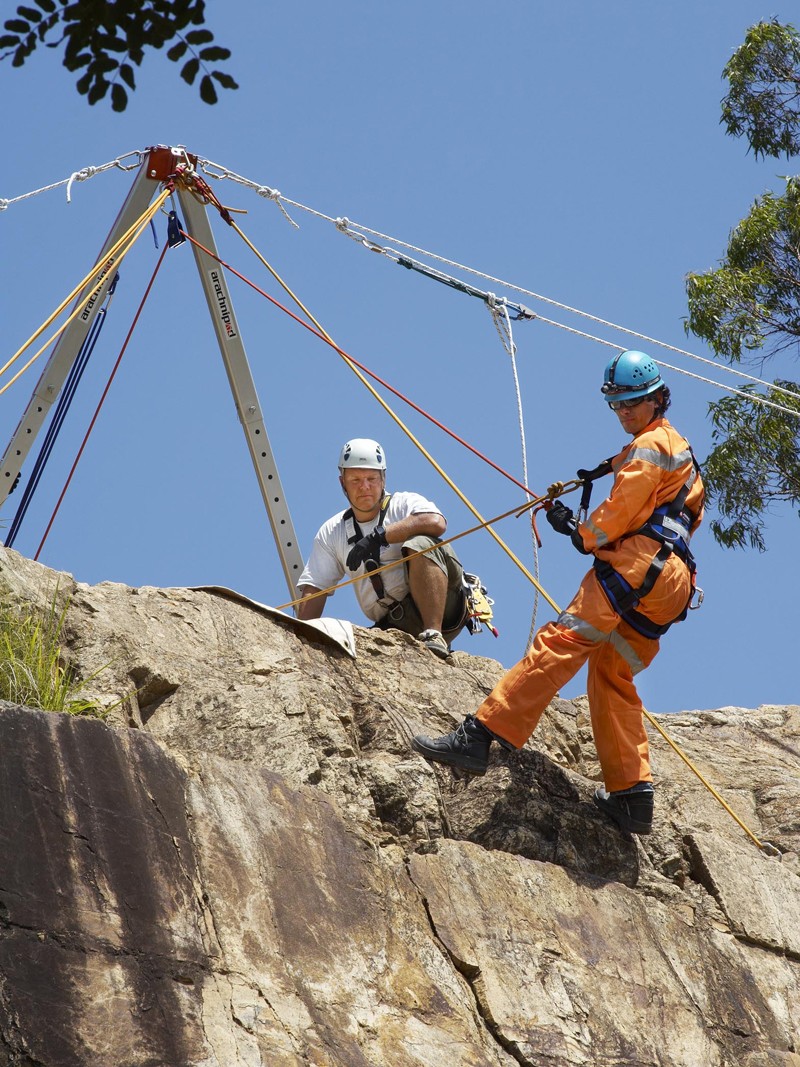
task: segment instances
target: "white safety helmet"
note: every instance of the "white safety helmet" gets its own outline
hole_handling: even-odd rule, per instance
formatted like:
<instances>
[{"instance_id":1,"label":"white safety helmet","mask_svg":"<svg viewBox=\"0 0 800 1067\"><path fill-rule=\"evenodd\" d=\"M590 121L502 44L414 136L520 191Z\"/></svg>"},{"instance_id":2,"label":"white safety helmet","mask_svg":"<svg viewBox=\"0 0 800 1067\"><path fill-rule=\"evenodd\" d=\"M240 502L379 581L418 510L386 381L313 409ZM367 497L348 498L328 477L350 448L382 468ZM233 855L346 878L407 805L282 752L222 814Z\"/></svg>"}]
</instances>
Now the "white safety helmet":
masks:
<instances>
[{"instance_id":1,"label":"white safety helmet","mask_svg":"<svg viewBox=\"0 0 800 1067\"><path fill-rule=\"evenodd\" d=\"M379 443L371 439L353 439L346 442L342 447L339 458L339 470L342 471L346 468L365 468L386 471L386 463L383 449Z\"/></svg>"}]
</instances>

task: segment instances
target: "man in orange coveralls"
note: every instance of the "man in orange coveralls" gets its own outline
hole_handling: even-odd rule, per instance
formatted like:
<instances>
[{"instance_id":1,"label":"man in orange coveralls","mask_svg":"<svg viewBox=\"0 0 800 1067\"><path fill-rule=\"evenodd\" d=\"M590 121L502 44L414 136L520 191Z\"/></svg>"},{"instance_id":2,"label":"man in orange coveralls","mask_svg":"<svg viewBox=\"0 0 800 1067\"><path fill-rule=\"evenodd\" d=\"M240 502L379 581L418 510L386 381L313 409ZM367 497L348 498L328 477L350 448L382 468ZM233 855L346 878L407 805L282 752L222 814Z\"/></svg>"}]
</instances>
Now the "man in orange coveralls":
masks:
<instances>
[{"instance_id":1,"label":"man in orange coveralls","mask_svg":"<svg viewBox=\"0 0 800 1067\"><path fill-rule=\"evenodd\" d=\"M538 631L525 657L505 675L477 711L451 733L435 740L420 734L412 739L412 747L426 758L479 776L486 772L491 742L496 740L509 749L522 748L550 701L588 659L588 692L593 733L605 784L595 792L594 802L626 831L643 835L651 831L654 801L647 735L633 676L648 666L659 650L659 638L673 622L685 617L694 593L694 562L689 549L689 539L702 520L704 493L700 472L689 445L664 416L671 399L656 363L644 353L626 350L613 358L606 368L602 393L632 441L616 456L592 471L577 472L584 481L584 501L578 521L564 504L556 501L545 514L555 531L568 535L581 553L595 555L593 564L568 608ZM615 474L610 495L584 520L591 482L604 473Z\"/></svg>"}]
</instances>

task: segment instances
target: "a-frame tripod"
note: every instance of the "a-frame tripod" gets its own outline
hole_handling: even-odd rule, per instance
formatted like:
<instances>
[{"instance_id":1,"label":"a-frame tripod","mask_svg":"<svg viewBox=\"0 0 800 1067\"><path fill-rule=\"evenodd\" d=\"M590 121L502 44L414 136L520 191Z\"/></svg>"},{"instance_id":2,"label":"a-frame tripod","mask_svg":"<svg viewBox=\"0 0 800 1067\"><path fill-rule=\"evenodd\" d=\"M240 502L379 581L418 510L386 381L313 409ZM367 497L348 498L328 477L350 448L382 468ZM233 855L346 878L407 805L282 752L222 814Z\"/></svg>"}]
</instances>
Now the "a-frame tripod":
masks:
<instances>
[{"instance_id":1,"label":"a-frame tripod","mask_svg":"<svg viewBox=\"0 0 800 1067\"><path fill-rule=\"evenodd\" d=\"M177 182L174 191L182 211L186 231L196 242L191 246L237 410L254 467L291 597L296 596L296 586L303 564L260 406L222 265L213 257L217 251L205 204L198 200L184 184ZM0 507L12 490L26 458L60 392L112 282L116 255L104 261L103 257L144 212L158 191L182 167L194 168L198 159L181 149L158 146L147 149L131 189L97 259L104 266L76 301L84 306L63 331L45 367L20 422L0 462Z\"/></svg>"}]
</instances>

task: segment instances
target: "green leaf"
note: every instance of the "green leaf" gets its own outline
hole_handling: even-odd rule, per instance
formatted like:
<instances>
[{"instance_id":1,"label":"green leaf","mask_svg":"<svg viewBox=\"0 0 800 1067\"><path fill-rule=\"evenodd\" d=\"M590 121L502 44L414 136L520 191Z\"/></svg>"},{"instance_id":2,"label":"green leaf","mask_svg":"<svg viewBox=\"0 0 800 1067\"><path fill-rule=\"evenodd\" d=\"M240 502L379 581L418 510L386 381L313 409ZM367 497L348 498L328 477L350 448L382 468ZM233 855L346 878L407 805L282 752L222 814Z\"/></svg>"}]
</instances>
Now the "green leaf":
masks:
<instances>
[{"instance_id":1,"label":"green leaf","mask_svg":"<svg viewBox=\"0 0 800 1067\"><path fill-rule=\"evenodd\" d=\"M736 51L724 69L723 74L731 87L722 102L721 120L730 136L745 136L756 157L785 155L789 157L800 153L800 36L794 26L773 20L749 27L743 44Z\"/></svg>"},{"instance_id":2,"label":"green leaf","mask_svg":"<svg viewBox=\"0 0 800 1067\"><path fill-rule=\"evenodd\" d=\"M199 30L192 30L186 34L186 40L190 45L195 46L201 44L208 43L213 40L213 33L206 29L201 29Z\"/></svg>"},{"instance_id":3,"label":"green leaf","mask_svg":"<svg viewBox=\"0 0 800 1067\"><path fill-rule=\"evenodd\" d=\"M89 105L93 105L103 98L107 93L109 86L109 82L104 79L96 79L89 90L87 97Z\"/></svg>"},{"instance_id":4,"label":"green leaf","mask_svg":"<svg viewBox=\"0 0 800 1067\"><path fill-rule=\"evenodd\" d=\"M172 61L179 61L186 52L188 48L188 44L183 40L181 40L168 50L166 54L168 59Z\"/></svg>"},{"instance_id":5,"label":"green leaf","mask_svg":"<svg viewBox=\"0 0 800 1067\"><path fill-rule=\"evenodd\" d=\"M0 40L0 59L7 59L12 67L21 67L38 45L60 50L62 66L76 74L76 88L92 105L108 94L112 82L124 88L125 107L135 85L134 70L151 50L165 48L171 62L178 62L181 78L189 85L196 84L200 76L206 79L200 87L201 100L216 101L219 88L232 88L237 85L229 75L208 69L230 58L230 50L214 44L214 34L205 26L206 0L22 0L22 4L9 3L13 16L5 23ZM117 90L110 93L113 110L123 109L123 95Z\"/></svg>"},{"instance_id":6,"label":"green leaf","mask_svg":"<svg viewBox=\"0 0 800 1067\"><path fill-rule=\"evenodd\" d=\"M203 62L208 63L229 59L231 54L229 49L217 46L211 46L200 50L199 57Z\"/></svg>"},{"instance_id":7,"label":"green leaf","mask_svg":"<svg viewBox=\"0 0 800 1067\"><path fill-rule=\"evenodd\" d=\"M116 112L123 112L126 108L128 100L127 94L123 86L118 83L114 83L111 88L111 96L112 110Z\"/></svg>"},{"instance_id":8,"label":"green leaf","mask_svg":"<svg viewBox=\"0 0 800 1067\"><path fill-rule=\"evenodd\" d=\"M214 70L211 75L211 76L218 81L221 86L226 89L238 89L239 87L238 83L231 76L226 73Z\"/></svg>"},{"instance_id":9,"label":"green leaf","mask_svg":"<svg viewBox=\"0 0 800 1067\"><path fill-rule=\"evenodd\" d=\"M128 49L128 44L125 39L111 35L98 35L96 39L97 45L105 51L109 51L119 53L127 53Z\"/></svg>"},{"instance_id":10,"label":"green leaf","mask_svg":"<svg viewBox=\"0 0 800 1067\"><path fill-rule=\"evenodd\" d=\"M201 80L199 89L201 99L207 104L212 105L218 102L218 96L212 78L206 74Z\"/></svg>"},{"instance_id":11,"label":"green leaf","mask_svg":"<svg viewBox=\"0 0 800 1067\"><path fill-rule=\"evenodd\" d=\"M184 81L191 85L194 81L199 69L200 63L198 58L191 58L184 66L181 71L181 76Z\"/></svg>"}]
</instances>

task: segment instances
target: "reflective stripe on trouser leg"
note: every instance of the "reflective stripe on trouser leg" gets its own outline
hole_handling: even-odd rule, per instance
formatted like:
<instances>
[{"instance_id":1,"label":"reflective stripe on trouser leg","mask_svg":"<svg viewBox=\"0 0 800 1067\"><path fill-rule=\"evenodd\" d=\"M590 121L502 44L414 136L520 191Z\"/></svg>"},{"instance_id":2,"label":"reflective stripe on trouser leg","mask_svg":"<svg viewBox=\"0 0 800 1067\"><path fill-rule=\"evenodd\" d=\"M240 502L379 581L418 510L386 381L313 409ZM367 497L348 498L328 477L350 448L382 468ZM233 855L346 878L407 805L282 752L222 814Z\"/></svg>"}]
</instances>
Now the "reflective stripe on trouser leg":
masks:
<instances>
[{"instance_id":1,"label":"reflective stripe on trouser leg","mask_svg":"<svg viewBox=\"0 0 800 1067\"><path fill-rule=\"evenodd\" d=\"M535 635L530 651L504 675L478 709L476 714L486 727L518 748L522 748L537 726L546 706L587 661L598 641L605 641L608 635L590 622L588 616L581 619L571 613L580 597L579 593L568 609L561 614L556 622L547 622ZM589 571L579 589L592 580L603 598L612 618L610 628L619 621L598 585L593 571Z\"/></svg>"},{"instance_id":2,"label":"reflective stripe on trouser leg","mask_svg":"<svg viewBox=\"0 0 800 1067\"><path fill-rule=\"evenodd\" d=\"M607 644L600 646L590 658L587 685L594 738L607 790L616 791L628 788L640 781L652 781L647 734L642 715L642 704L633 681L633 675L648 667L659 651L659 641L642 635L622 619L618 619L617 629ZM654 589L642 600L638 610L644 612L658 625L675 618L685 605L691 591L691 581L688 570L678 558L672 557L667 560Z\"/></svg>"},{"instance_id":3,"label":"reflective stripe on trouser leg","mask_svg":"<svg viewBox=\"0 0 800 1067\"><path fill-rule=\"evenodd\" d=\"M552 622L537 631L532 647L519 663L505 674L476 712L478 718L494 733L520 749L536 727L543 712L560 688L568 682L584 663L595 646L594 641Z\"/></svg>"},{"instance_id":4,"label":"reflective stripe on trouser leg","mask_svg":"<svg viewBox=\"0 0 800 1067\"><path fill-rule=\"evenodd\" d=\"M607 641L598 645L589 658L587 687L593 735L606 789L612 791L627 789L638 782L652 780L649 758L649 744L642 713L642 704L635 687L629 661L621 656L615 643ZM628 648L635 650L642 669L650 663L658 651L658 641L643 637L622 621L616 635L623 637Z\"/></svg>"},{"instance_id":5,"label":"reflective stripe on trouser leg","mask_svg":"<svg viewBox=\"0 0 800 1067\"><path fill-rule=\"evenodd\" d=\"M625 626L622 634L616 631L622 620L612 609L593 572L588 571L574 599L555 623L548 623L538 631L531 649L521 661L505 675L477 711L478 718L494 733L521 748L535 728L543 712L553 697L577 672L598 648L611 645L615 650L614 663L625 664L628 680L648 663L652 656L641 657L638 644L633 645L627 640L629 627ZM637 711L641 719L641 703ZM657 642L650 642L657 650Z\"/></svg>"},{"instance_id":6,"label":"reflective stripe on trouser leg","mask_svg":"<svg viewBox=\"0 0 800 1067\"><path fill-rule=\"evenodd\" d=\"M659 650L659 642L639 634L613 610L593 571L584 578L574 599L559 621L595 637L595 644L588 659L589 665L587 687L594 740L606 788L610 791L630 787L638 782L651 780L648 739L642 716L642 704L632 678L648 666Z\"/></svg>"},{"instance_id":7,"label":"reflective stripe on trouser leg","mask_svg":"<svg viewBox=\"0 0 800 1067\"><path fill-rule=\"evenodd\" d=\"M659 642L639 634L615 613L592 570L587 573L573 601L555 623L546 624L537 634L530 652L504 676L476 713L492 732L521 748L535 728L545 708L556 693L589 660L589 694L595 743L607 787L611 792L650 778L649 751L642 716L642 705L632 677L649 665L659 650ZM687 568L677 559L669 559L653 591L639 605L658 625L676 617L686 602L691 587Z\"/></svg>"}]
</instances>

